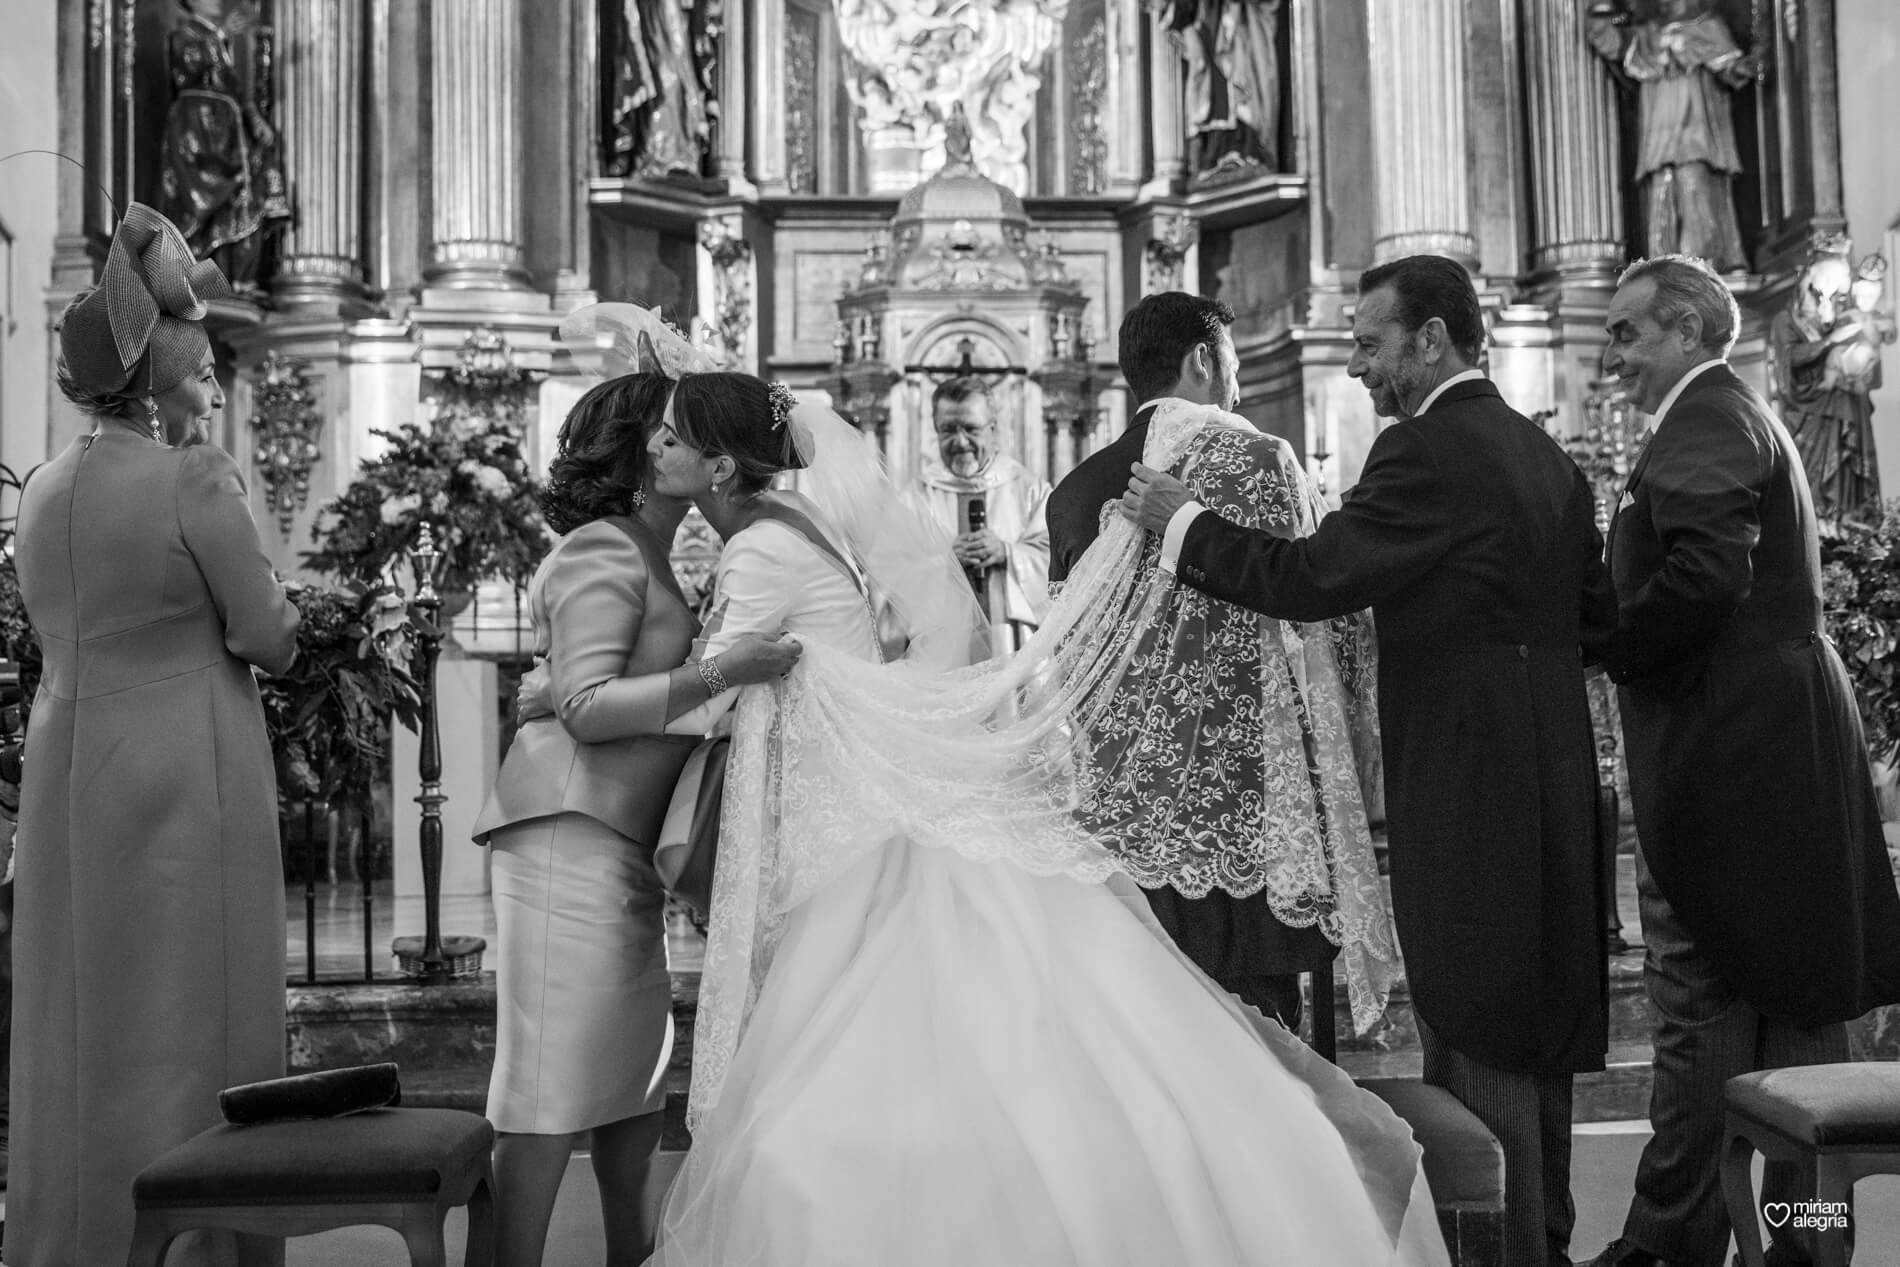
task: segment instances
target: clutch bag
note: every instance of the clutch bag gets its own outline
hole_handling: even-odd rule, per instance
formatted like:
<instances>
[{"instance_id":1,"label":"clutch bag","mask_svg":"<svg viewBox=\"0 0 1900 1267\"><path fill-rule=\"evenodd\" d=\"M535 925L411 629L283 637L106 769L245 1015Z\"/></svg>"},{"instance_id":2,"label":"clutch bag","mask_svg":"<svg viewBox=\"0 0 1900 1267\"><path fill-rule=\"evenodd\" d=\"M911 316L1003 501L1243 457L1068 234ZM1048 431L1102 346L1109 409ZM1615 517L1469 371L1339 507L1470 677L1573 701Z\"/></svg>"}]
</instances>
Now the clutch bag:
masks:
<instances>
[{"instance_id":1,"label":"clutch bag","mask_svg":"<svg viewBox=\"0 0 1900 1267\"><path fill-rule=\"evenodd\" d=\"M675 786L655 850L654 865L668 891L707 915L710 911L723 790L730 745L728 735L703 740L690 755Z\"/></svg>"},{"instance_id":2,"label":"clutch bag","mask_svg":"<svg viewBox=\"0 0 1900 1267\"><path fill-rule=\"evenodd\" d=\"M397 1064L386 1063L308 1073L228 1088L219 1093L220 1112L229 1124L240 1125L337 1117L373 1109L400 1106L401 1096Z\"/></svg>"}]
</instances>

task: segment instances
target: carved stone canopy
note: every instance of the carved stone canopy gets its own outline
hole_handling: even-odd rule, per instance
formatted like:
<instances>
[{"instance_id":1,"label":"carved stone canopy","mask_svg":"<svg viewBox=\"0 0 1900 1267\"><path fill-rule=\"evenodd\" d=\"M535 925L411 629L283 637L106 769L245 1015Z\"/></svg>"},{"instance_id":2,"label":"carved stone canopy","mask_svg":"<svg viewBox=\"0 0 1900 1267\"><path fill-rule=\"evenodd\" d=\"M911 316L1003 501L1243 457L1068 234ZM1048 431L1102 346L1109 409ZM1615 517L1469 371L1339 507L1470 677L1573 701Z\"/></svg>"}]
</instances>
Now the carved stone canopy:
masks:
<instances>
[{"instance_id":1,"label":"carved stone canopy","mask_svg":"<svg viewBox=\"0 0 1900 1267\"><path fill-rule=\"evenodd\" d=\"M895 290L1024 290L1043 285L1072 286L1054 249L1031 243L1031 223L1020 197L1006 186L982 176L972 161L968 126L958 106L947 125L947 163L936 175L906 192L891 223L888 259L875 250L860 285L886 285Z\"/></svg>"},{"instance_id":2,"label":"carved stone canopy","mask_svg":"<svg viewBox=\"0 0 1900 1267\"><path fill-rule=\"evenodd\" d=\"M1001 448L1042 478L1064 469L1077 419L1094 417L1093 346L1085 319L1089 298L1067 271L1051 234L1038 230L1015 191L983 175L972 161L968 126L957 108L946 123L946 164L937 174L907 191L887 230L872 238L857 282L838 299L834 375L825 382L839 408L878 437L895 469L914 472L934 441L930 426L930 399L936 383L964 371L993 381Z\"/></svg>"}]
</instances>

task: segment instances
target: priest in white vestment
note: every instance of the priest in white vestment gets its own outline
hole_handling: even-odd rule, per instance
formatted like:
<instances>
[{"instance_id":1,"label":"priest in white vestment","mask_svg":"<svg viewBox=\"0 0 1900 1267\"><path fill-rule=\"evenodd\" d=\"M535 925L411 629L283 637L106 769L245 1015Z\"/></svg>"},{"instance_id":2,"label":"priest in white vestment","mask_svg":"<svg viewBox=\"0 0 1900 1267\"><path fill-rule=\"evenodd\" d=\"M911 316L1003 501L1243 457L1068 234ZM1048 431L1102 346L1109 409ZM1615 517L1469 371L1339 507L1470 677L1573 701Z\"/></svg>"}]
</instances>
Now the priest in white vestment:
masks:
<instances>
[{"instance_id":1,"label":"priest in white vestment","mask_svg":"<svg viewBox=\"0 0 1900 1267\"><path fill-rule=\"evenodd\" d=\"M932 397L932 418L938 452L926 456L919 482L920 496L929 513L955 535L954 548L990 617L996 652L1014 651L1038 625L1048 605L1049 540L1044 511L1051 485L1033 475L1017 460L998 452L994 403L984 380L972 374L943 381Z\"/></svg>"}]
</instances>

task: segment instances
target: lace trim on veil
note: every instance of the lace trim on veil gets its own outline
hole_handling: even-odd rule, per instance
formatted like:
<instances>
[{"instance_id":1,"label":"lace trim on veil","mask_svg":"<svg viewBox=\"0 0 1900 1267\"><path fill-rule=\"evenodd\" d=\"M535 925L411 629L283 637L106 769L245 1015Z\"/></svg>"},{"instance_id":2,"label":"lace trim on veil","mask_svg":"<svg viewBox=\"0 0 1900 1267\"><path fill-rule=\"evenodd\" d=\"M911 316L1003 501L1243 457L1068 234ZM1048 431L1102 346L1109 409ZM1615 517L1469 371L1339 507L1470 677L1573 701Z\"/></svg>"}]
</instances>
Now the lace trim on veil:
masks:
<instances>
[{"instance_id":1,"label":"lace trim on veil","mask_svg":"<svg viewBox=\"0 0 1900 1267\"><path fill-rule=\"evenodd\" d=\"M1037 633L1017 655L949 671L911 660L876 666L811 641L797 670L775 685L744 689L737 705L696 1031L689 1125L712 1109L791 911L856 861L898 839L1045 874L1098 882L1119 871L1145 886L1266 895L1276 915L1291 926L1316 926L1341 947L1355 1026L1364 1031L1381 1015L1398 959L1365 817L1356 752L1373 749L1370 638L1361 620L1297 626L1258 617L1179 586L1154 566L1159 543L1116 515L1083 557ZM1262 470L1262 452L1284 450L1232 414L1166 401L1150 422L1147 464L1182 471L1212 509L1290 535L1310 531L1319 510L1295 462ZM883 579L844 515L832 516L877 586ZM922 645L956 643L962 630ZM964 585L952 563L947 584Z\"/></svg>"}]
</instances>

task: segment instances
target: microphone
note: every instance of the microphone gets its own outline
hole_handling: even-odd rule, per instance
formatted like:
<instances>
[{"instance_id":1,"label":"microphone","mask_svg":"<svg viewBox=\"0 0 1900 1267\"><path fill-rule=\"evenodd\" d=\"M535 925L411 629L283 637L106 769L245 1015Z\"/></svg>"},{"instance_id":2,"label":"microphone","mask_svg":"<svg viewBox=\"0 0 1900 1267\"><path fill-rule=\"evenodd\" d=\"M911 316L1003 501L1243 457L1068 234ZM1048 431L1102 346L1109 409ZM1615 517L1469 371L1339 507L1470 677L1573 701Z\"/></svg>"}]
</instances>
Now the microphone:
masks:
<instances>
[{"instance_id":1,"label":"microphone","mask_svg":"<svg viewBox=\"0 0 1900 1267\"><path fill-rule=\"evenodd\" d=\"M985 501L979 494L971 497L966 510L968 532L982 531L987 525L987 513ZM980 599L987 596L986 568L977 564L965 564L965 572Z\"/></svg>"}]
</instances>

